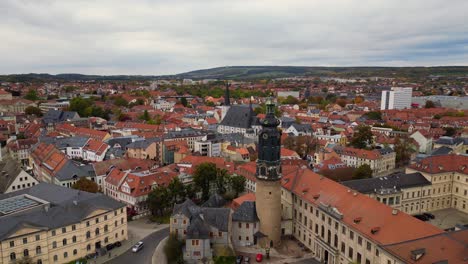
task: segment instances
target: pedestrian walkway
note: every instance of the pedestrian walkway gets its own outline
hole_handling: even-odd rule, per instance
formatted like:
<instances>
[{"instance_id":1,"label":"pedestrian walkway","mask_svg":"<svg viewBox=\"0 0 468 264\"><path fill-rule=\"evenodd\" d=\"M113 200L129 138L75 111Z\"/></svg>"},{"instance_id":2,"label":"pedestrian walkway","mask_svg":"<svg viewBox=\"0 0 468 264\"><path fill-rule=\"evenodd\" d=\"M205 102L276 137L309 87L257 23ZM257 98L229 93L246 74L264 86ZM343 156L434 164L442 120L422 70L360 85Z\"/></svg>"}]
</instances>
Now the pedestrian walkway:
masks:
<instances>
[{"instance_id":1,"label":"pedestrian walkway","mask_svg":"<svg viewBox=\"0 0 468 264\"><path fill-rule=\"evenodd\" d=\"M168 237L167 237L163 239L156 248L153 255L152 260L152 264L167 264L167 259L164 252L164 247L168 239Z\"/></svg>"}]
</instances>

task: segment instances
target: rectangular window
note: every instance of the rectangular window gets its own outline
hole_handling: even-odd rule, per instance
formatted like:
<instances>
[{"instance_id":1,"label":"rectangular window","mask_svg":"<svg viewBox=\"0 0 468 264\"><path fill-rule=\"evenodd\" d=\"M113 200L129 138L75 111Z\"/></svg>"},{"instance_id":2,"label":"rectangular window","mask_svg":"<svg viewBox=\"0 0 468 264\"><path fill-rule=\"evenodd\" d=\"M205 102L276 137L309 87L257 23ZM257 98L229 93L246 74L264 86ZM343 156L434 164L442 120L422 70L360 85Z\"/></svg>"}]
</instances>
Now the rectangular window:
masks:
<instances>
[{"instance_id":1,"label":"rectangular window","mask_svg":"<svg viewBox=\"0 0 468 264\"><path fill-rule=\"evenodd\" d=\"M14 241L10 241L10 247L14 247L15 244Z\"/></svg>"},{"instance_id":2,"label":"rectangular window","mask_svg":"<svg viewBox=\"0 0 468 264\"><path fill-rule=\"evenodd\" d=\"M342 234L345 235L346 235L346 227L344 226L342 226Z\"/></svg>"},{"instance_id":3,"label":"rectangular window","mask_svg":"<svg viewBox=\"0 0 468 264\"><path fill-rule=\"evenodd\" d=\"M354 240L354 232L353 231L349 231L349 238L352 240Z\"/></svg>"},{"instance_id":4,"label":"rectangular window","mask_svg":"<svg viewBox=\"0 0 468 264\"><path fill-rule=\"evenodd\" d=\"M360 236L358 236L358 244L361 245L362 245L362 237Z\"/></svg>"},{"instance_id":5,"label":"rectangular window","mask_svg":"<svg viewBox=\"0 0 468 264\"><path fill-rule=\"evenodd\" d=\"M368 240L366 246L366 247L368 251L371 251L371 244Z\"/></svg>"},{"instance_id":6,"label":"rectangular window","mask_svg":"<svg viewBox=\"0 0 468 264\"><path fill-rule=\"evenodd\" d=\"M353 248L351 247L349 247L348 252L348 257L352 259L353 259Z\"/></svg>"},{"instance_id":7,"label":"rectangular window","mask_svg":"<svg viewBox=\"0 0 468 264\"><path fill-rule=\"evenodd\" d=\"M341 251L344 255L345 251L345 247L346 247L344 242L341 242Z\"/></svg>"},{"instance_id":8,"label":"rectangular window","mask_svg":"<svg viewBox=\"0 0 468 264\"><path fill-rule=\"evenodd\" d=\"M39 241L40 239L40 235L36 235L35 237L36 241Z\"/></svg>"}]
</instances>

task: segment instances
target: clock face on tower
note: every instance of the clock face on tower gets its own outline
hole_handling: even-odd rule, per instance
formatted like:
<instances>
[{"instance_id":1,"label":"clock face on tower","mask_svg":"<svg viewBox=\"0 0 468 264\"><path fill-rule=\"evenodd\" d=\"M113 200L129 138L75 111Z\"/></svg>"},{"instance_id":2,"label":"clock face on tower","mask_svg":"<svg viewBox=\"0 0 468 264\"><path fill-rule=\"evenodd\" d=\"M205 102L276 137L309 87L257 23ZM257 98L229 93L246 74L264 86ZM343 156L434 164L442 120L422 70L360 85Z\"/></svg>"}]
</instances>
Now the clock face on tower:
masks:
<instances>
[{"instance_id":1,"label":"clock face on tower","mask_svg":"<svg viewBox=\"0 0 468 264\"><path fill-rule=\"evenodd\" d=\"M264 140L268 139L268 135L269 134L265 133L262 135L263 139L266 139Z\"/></svg>"}]
</instances>

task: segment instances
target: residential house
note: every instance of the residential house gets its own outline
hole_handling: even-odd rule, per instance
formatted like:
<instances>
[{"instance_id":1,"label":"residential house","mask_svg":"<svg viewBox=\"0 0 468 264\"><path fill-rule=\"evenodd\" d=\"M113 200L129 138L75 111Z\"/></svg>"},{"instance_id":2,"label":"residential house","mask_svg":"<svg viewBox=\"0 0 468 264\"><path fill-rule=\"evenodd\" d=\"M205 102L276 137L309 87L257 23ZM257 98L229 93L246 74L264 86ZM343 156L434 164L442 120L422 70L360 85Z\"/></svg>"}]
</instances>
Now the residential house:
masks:
<instances>
[{"instance_id":1,"label":"residential house","mask_svg":"<svg viewBox=\"0 0 468 264\"><path fill-rule=\"evenodd\" d=\"M18 161L11 157L7 155L0 159L0 193L8 193L17 191L29 188L39 183L36 179L22 169Z\"/></svg>"},{"instance_id":2,"label":"residential house","mask_svg":"<svg viewBox=\"0 0 468 264\"><path fill-rule=\"evenodd\" d=\"M194 204L191 200L187 199L184 203L175 205L170 220L170 233L185 241L185 245L183 249L184 260L190 263L196 263L204 258L211 259L213 255L212 251L214 246L221 246L230 247L230 237L232 226L230 208L210 208L200 207Z\"/></svg>"}]
</instances>

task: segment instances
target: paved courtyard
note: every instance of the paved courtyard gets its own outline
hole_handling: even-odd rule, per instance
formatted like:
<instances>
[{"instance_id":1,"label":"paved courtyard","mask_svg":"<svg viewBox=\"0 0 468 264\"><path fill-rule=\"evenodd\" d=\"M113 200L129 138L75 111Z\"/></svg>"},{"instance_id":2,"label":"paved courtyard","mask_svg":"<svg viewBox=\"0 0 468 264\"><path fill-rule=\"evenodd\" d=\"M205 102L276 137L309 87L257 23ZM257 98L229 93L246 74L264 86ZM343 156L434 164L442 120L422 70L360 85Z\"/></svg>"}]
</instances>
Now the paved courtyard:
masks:
<instances>
[{"instance_id":1,"label":"paved courtyard","mask_svg":"<svg viewBox=\"0 0 468 264\"><path fill-rule=\"evenodd\" d=\"M455 209L449 208L450 209L446 209L430 212L435 215L435 219L430 220L429 222L434 225L442 229L446 229L455 227L455 225L459 224L464 225L468 224L468 214L459 211Z\"/></svg>"}]
</instances>

